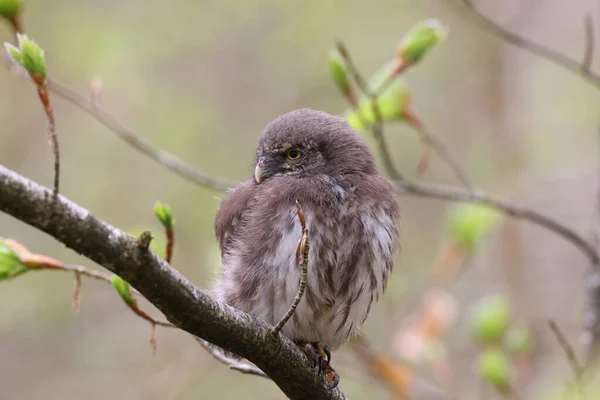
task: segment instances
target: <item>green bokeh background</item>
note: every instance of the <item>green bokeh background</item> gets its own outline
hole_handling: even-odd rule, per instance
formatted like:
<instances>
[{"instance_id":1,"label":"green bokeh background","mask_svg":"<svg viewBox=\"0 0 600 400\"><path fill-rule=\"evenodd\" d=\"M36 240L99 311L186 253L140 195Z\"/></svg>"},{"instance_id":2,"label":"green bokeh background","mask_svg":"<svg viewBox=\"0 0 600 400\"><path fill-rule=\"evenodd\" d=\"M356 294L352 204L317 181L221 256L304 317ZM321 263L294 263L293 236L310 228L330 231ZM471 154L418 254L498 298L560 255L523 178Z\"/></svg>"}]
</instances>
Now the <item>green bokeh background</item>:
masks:
<instances>
[{"instance_id":1,"label":"green bokeh background","mask_svg":"<svg viewBox=\"0 0 600 400\"><path fill-rule=\"evenodd\" d=\"M347 107L328 77L327 55L337 39L343 39L365 73L371 73L391 58L398 40L417 21L436 16L449 28L449 38L406 75L413 103L430 129L445 141L478 185L507 199L529 204L585 234L592 226L598 155L597 132L600 92L573 74L503 43L484 31L456 0L303 1L202 1L28 0L23 20L26 32L46 50L49 75L85 93L96 76L103 80L100 102L123 123L148 140L214 176L236 181L250 178L255 143L264 126L277 115L304 106L339 114ZM227 371L183 333L159 328L156 356L148 345L149 325L130 313L107 284L84 280L81 312L74 318L71 313L72 275L39 271L0 284L0 399L277 399L283 396L271 382ZM52 96L61 144L62 193L114 225L133 233L146 229L162 232L151 211L157 199L170 205L175 215L177 242L173 265L199 286L208 289L219 265L219 253L213 234L213 220L222 194L198 187L136 152L94 119L56 96ZM576 348L585 293L583 278L588 263L571 245L534 226L506 222L471 259L469 270L453 290L463 310L487 291L498 290L509 294L519 320L535 327L541 344L526 391L552 394L570 373L565 357L545 325L547 317L556 319ZM448 205L440 201L402 196L403 217L402 251L384 298L373 311L364 328L376 348L394 356L394 337L421 294L445 230L444 217ZM46 121L32 85L6 70L0 72L0 163L47 186L52 182L52 155L47 144ZM586 12L600 15L594 1L484 1L476 3L484 12L510 28L578 59L583 48L582 19ZM470 370L477 350L468 337L468 326L463 313L449 334L448 345L456 376L452 389L465 398L481 398L478 379ZM353 399L389 399L387 388L367 374L351 351L344 349L334 355L344 391ZM0 218L0 236L13 237L34 251L72 263L94 266L45 235L3 214ZM413 176L422 149L416 132L398 122L385 128L396 163L406 176ZM458 184L445 166L435 155L423 179ZM0 41L13 40L8 24L0 24Z\"/></svg>"}]
</instances>

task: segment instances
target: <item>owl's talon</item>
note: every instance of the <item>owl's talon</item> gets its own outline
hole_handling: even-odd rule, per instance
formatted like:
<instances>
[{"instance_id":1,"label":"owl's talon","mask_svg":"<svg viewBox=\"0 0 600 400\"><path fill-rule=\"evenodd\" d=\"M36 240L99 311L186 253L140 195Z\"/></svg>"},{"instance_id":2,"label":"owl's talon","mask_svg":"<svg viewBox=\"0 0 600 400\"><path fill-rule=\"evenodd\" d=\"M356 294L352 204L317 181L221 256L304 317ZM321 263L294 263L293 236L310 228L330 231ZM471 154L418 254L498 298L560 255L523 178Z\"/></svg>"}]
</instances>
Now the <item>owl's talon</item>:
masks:
<instances>
[{"instance_id":1,"label":"owl's talon","mask_svg":"<svg viewBox=\"0 0 600 400\"><path fill-rule=\"evenodd\" d=\"M320 356L320 370L325 371L329 366L331 359L331 354L330 350L327 345L326 345L322 343L315 343L316 351Z\"/></svg>"},{"instance_id":2,"label":"owl's talon","mask_svg":"<svg viewBox=\"0 0 600 400\"><path fill-rule=\"evenodd\" d=\"M318 356L314 346L310 343L297 343L297 344L306 355L310 361L312 361L313 365L313 369L319 365L318 362Z\"/></svg>"},{"instance_id":3,"label":"owl's talon","mask_svg":"<svg viewBox=\"0 0 600 400\"><path fill-rule=\"evenodd\" d=\"M311 343L299 342L298 345L312 362L314 367L317 367L320 375L322 373L326 381L328 388L333 389L338 385L340 378L338 374L330 367L331 357L331 353L329 347L322 343Z\"/></svg>"}]
</instances>

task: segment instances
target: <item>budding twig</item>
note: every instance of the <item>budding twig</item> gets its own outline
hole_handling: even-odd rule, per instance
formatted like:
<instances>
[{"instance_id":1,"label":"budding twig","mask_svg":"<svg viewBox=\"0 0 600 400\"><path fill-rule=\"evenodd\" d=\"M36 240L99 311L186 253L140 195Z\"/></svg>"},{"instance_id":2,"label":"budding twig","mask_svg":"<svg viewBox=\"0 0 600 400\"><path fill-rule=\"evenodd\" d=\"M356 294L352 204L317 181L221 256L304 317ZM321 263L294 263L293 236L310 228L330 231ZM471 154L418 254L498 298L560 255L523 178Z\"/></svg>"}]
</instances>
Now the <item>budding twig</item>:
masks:
<instances>
[{"instance_id":1,"label":"budding twig","mask_svg":"<svg viewBox=\"0 0 600 400\"><path fill-rule=\"evenodd\" d=\"M53 195L56 199L59 191L60 177L60 150L58 138L56 131L56 127L54 113L52 105L50 101L48 84L46 80L41 84L36 82L38 95L43 106L48 119L48 130L50 141L50 143L54 158L54 172L53 191Z\"/></svg>"},{"instance_id":2,"label":"budding twig","mask_svg":"<svg viewBox=\"0 0 600 400\"><path fill-rule=\"evenodd\" d=\"M347 66L349 71L361 92L371 100L375 119L375 122L372 127L372 134L377 143L378 148L385 168L389 176L395 180L402 180L404 179L398 171L394 164L386 139L382 131L382 118L381 113L377 104L378 94L370 89L369 85L360 72L355 64L343 42L339 41L335 44L339 52ZM353 105L358 114L360 115L358 108ZM365 119L361 117L363 121Z\"/></svg>"},{"instance_id":3,"label":"budding twig","mask_svg":"<svg viewBox=\"0 0 600 400\"><path fill-rule=\"evenodd\" d=\"M56 259L43 255L32 253L23 245L11 239L3 240L19 257L21 261L27 268L39 270L57 270L75 273L75 284L73 292L73 313L76 314L80 308L81 298L81 277L85 276L93 279L100 280L112 285L115 276L81 266L71 265L67 265ZM129 308L137 315L150 323L151 327L150 343L155 352L156 346L155 327L159 326L171 328L176 328L172 323L156 320L138 307L137 300L130 295L140 293L128 287L128 295L132 297L125 301Z\"/></svg>"},{"instance_id":4,"label":"budding twig","mask_svg":"<svg viewBox=\"0 0 600 400\"><path fill-rule=\"evenodd\" d=\"M298 291L292 304L286 313L272 330L273 335L277 335L291 317L295 311L304 294L307 283L307 267L309 250L308 235L308 230L306 227L306 219L303 211L298 201L296 201L297 216L301 225L302 231L302 235L296 247L296 258L301 269L300 281Z\"/></svg>"}]
</instances>

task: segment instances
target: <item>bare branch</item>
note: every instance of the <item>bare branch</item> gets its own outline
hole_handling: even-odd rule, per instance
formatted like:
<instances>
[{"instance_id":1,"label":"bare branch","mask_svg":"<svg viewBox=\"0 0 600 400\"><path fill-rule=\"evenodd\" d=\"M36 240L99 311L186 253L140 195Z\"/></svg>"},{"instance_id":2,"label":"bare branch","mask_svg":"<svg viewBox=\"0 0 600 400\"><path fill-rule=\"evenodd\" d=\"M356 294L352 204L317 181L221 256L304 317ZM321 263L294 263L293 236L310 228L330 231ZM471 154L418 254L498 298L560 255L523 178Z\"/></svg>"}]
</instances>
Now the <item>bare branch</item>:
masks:
<instances>
[{"instance_id":1,"label":"bare branch","mask_svg":"<svg viewBox=\"0 0 600 400\"><path fill-rule=\"evenodd\" d=\"M394 181L394 185L399 189L401 193L421 197L427 197L460 202L466 202L484 204L494 208L512 217L534 223L551 231L562 237L573 244L585 254L596 269L600 267L600 257L595 247L580 234L567 227L550 217L529 208L507 202L493 197L481 191L471 191L450 186L409 181L403 180Z\"/></svg>"},{"instance_id":2,"label":"bare branch","mask_svg":"<svg viewBox=\"0 0 600 400\"><path fill-rule=\"evenodd\" d=\"M585 58L583 63L574 60L557 51L538 44L506 29L499 25L483 14L474 6L470 0L460 0L461 3L471 11L484 26L488 30L500 38L535 55L543 58L572 72L582 76L595 86L600 87L600 75L585 67Z\"/></svg>"},{"instance_id":3,"label":"bare branch","mask_svg":"<svg viewBox=\"0 0 600 400\"><path fill-rule=\"evenodd\" d=\"M128 144L143 154L169 169L201 186L220 191L224 191L236 185L236 183L222 180L211 177L188 164L169 152L153 146L149 142L126 127L112 115L91 99L78 93L69 87L49 77L48 82L50 91L89 114ZM12 63L5 54L2 59L6 67L10 68Z\"/></svg>"},{"instance_id":4,"label":"bare branch","mask_svg":"<svg viewBox=\"0 0 600 400\"><path fill-rule=\"evenodd\" d=\"M241 356L255 364L270 377L290 399L345 399L339 389L329 390L323 377L314 370L310 362L297 345L284 335L271 336L269 325L243 312L218 302L199 289L162 259L150 250L140 248L134 238L95 217L89 212L60 195L53 201L50 190L13 172L0 165L0 210L54 237L72 249L105 267L128 282L161 311L171 323L191 334ZM46 217L48 210L54 210L54 216L49 222Z\"/></svg>"},{"instance_id":5,"label":"bare branch","mask_svg":"<svg viewBox=\"0 0 600 400\"><path fill-rule=\"evenodd\" d=\"M290 307L286 313L272 330L273 335L277 335L281 330L292 316L301 300L304 294L307 283L307 269L309 249L308 234L308 230L306 227L306 220L305 215L298 201L296 201L297 215L301 225L302 230L301 237L296 248L296 258L301 271L299 286L297 293Z\"/></svg>"}]
</instances>

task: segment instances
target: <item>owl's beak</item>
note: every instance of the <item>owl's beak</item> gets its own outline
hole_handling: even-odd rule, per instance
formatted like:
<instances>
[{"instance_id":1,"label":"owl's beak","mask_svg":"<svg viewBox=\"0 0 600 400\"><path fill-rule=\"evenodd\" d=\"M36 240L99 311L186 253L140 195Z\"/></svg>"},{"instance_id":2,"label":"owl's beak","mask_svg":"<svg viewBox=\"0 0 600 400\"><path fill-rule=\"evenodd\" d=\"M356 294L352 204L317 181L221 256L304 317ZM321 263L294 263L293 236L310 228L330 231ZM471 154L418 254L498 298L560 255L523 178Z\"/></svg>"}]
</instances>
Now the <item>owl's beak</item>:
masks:
<instances>
[{"instance_id":1,"label":"owl's beak","mask_svg":"<svg viewBox=\"0 0 600 400\"><path fill-rule=\"evenodd\" d=\"M261 159L259 159L255 167L254 175L256 183L260 183L264 178L264 171L263 169L264 161L261 157Z\"/></svg>"}]
</instances>

